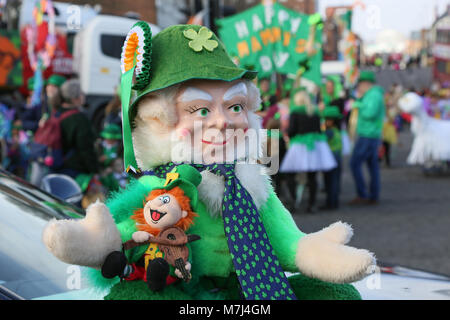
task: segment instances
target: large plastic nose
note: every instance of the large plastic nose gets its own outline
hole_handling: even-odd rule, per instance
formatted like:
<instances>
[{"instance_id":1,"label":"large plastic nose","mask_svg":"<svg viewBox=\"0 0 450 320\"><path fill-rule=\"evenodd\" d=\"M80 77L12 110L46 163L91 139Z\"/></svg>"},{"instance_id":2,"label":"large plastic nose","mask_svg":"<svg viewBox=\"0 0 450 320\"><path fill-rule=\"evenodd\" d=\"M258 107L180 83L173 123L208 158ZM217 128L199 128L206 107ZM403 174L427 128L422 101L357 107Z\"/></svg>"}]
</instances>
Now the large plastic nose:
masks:
<instances>
[{"instance_id":1,"label":"large plastic nose","mask_svg":"<svg viewBox=\"0 0 450 320\"><path fill-rule=\"evenodd\" d=\"M210 128L214 128L218 130L224 130L230 127L231 125L230 119L228 118L226 114L222 109L223 108L217 108L213 115L212 116L209 126Z\"/></svg>"}]
</instances>

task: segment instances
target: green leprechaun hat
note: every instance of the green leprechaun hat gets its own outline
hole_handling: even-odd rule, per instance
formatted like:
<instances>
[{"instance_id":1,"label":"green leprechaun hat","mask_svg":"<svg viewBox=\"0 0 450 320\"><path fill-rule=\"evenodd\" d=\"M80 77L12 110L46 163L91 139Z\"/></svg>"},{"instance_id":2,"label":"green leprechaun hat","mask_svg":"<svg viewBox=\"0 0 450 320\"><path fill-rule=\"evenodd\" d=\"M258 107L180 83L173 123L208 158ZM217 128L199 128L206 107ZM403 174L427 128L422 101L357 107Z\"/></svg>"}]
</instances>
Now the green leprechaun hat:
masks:
<instances>
[{"instance_id":1,"label":"green leprechaun hat","mask_svg":"<svg viewBox=\"0 0 450 320\"><path fill-rule=\"evenodd\" d=\"M152 38L150 26L146 22L140 21L135 24L129 32L124 43L121 60L122 79L121 80L122 117L123 124L125 168L137 170L131 135L131 127L135 116L137 112L136 105L141 98L147 94L192 79L204 79L230 81L241 79L252 79L256 77L257 72L238 67L233 62L231 58L227 53L223 44L212 31L205 27L196 25L175 25L165 29ZM130 105L133 89L135 98Z\"/></svg>"},{"instance_id":2,"label":"green leprechaun hat","mask_svg":"<svg viewBox=\"0 0 450 320\"><path fill-rule=\"evenodd\" d=\"M338 107L336 106L329 106L325 107L322 113L322 117L328 119L341 119L342 117L342 115Z\"/></svg>"},{"instance_id":3,"label":"green leprechaun hat","mask_svg":"<svg viewBox=\"0 0 450 320\"><path fill-rule=\"evenodd\" d=\"M180 187L183 191L186 196L190 199L190 203L192 208L196 206L198 201L198 193L197 186L201 183L202 177L198 170L187 164L183 164L176 167L170 172L166 176L166 180L164 185L162 189L170 190L176 187Z\"/></svg>"}]
</instances>

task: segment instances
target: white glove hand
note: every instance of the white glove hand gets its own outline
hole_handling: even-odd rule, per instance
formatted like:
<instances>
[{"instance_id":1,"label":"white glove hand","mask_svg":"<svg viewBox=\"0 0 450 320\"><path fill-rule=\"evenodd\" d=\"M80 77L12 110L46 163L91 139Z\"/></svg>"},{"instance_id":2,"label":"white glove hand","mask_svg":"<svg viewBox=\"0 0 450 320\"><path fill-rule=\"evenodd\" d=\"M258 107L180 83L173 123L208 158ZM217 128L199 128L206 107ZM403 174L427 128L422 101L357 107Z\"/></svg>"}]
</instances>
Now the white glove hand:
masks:
<instances>
[{"instance_id":1,"label":"white glove hand","mask_svg":"<svg viewBox=\"0 0 450 320\"><path fill-rule=\"evenodd\" d=\"M85 218L77 220L59 220L53 219L48 223L43 232L43 241L49 251L56 257L62 261L67 263L95 268L101 268L106 256L113 251L120 251L122 246L121 236L109 211L105 204L98 201L87 208Z\"/></svg>"},{"instance_id":2,"label":"white glove hand","mask_svg":"<svg viewBox=\"0 0 450 320\"><path fill-rule=\"evenodd\" d=\"M301 238L298 244L296 258L296 264L300 272L306 276L319 279L324 281L336 283L350 283L361 279L370 274L375 269L370 267L376 264L374 254L364 249L358 249L346 245L350 240L353 235L352 228L347 223L337 222L318 232L314 233L308 234Z\"/></svg>"},{"instance_id":3,"label":"white glove hand","mask_svg":"<svg viewBox=\"0 0 450 320\"><path fill-rule=\"evenodd\" d=\"M175 269L175 275L179 278L183 278L183 276L180 270L179 269ZM191 268L191 266L190 262L186 262L186 263L185 267L188 272L190 272Z\"/></svg>"},{"instance_id":4,"label":"white glove hand","mask_svg":"<svg viewBox=\"0 0 450 320\"><path fill-rule=\"evenodd\" d=\"M135 242L140 243L142 243L150 239L151 234L147 233L149 232L141 231L137 231L132 234L132 238Z\"/></svg>"}]
</instances>

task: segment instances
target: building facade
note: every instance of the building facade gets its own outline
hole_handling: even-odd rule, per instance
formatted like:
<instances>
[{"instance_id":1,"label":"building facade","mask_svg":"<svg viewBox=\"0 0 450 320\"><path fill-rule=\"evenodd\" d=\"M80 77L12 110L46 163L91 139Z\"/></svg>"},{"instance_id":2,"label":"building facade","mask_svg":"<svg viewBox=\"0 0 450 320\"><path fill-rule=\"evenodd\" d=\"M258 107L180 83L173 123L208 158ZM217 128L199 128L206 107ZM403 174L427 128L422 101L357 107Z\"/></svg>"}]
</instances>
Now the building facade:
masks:
<instances>
[{"instance_id":1,"label":"building facade","mask_svg":"<svg viewBox=\"0 0 450 320\"><path fill-rule=\"evenodd\" d=\"M139 19L155 24L157 23L157 19L156 10L155 0L135 0L131 1L115 0L57 0L57 2L62 2L71 3L77 5L81 5L100 6L101 10L100 11L101 14L123 16L127 13L132 12L139 14Z\"/></svg>"},{"instance_id":2,"label":"building facade","mask_svg":"<svg viewBox=\"0 0 450 320\"><path fill-rule=\"evenodd\" d=\"M433 67L433 72L434 76L438 81L442 82L450 82L450 4L445 13L435 21L431 29L432 37L431 45L433 60L434 60Z\"/></svg>"}]
</instances>

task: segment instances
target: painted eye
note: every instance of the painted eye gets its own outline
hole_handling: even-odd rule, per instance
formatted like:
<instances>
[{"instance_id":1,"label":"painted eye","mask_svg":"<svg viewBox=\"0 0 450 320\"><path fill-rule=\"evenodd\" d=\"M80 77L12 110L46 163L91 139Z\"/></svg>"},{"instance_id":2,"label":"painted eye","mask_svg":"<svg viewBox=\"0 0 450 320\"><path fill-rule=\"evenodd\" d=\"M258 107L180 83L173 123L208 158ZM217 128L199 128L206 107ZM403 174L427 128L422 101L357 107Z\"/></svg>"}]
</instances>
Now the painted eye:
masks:
<instances>
[{"instance_id":1,"label":"painted eye","mask_svg":"<svg viewBox=\"0 0 450 320\"><path fill-rule=\"evenodd\" d=\"M165 204L169 203L170 201L170 197L168 196L164 196L160 197L161 202Z\"/></svg>"},{"instance_id":2,"label":"painted eye","mask_svg":"<svg viewBox=\"0 0 450 320\"><path fill-rule=\"evenodd\" d=\"M243 108L242 105L238 104L234 105L230 107L229 109L233 110L231 111L235 113L239 113L241 112Z\"/></svg>"},{"instance_id":3,"label":"painted eye","mask_svg":"<svg viewBox=\"0 0 450 320\"><path fill-rule=\"evenodd\" d=\"M203 109L198 110L198 112L201 117L205 117L208 116L209 112L210 111L206 108L201 108Z\"/></svg>"}]
</instances>

